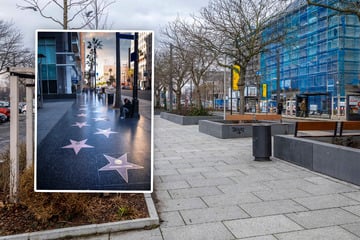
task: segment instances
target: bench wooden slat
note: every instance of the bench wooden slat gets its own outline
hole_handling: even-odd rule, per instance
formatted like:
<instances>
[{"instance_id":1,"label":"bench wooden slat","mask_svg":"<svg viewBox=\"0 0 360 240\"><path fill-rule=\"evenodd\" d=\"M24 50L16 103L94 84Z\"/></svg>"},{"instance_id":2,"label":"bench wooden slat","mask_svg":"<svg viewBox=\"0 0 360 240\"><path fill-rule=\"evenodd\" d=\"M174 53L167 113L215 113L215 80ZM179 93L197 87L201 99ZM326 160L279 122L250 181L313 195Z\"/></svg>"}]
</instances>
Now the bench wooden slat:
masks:
<instances>
[{"instance_id":1,"label":"bench wooden slat","mask_svg":"<svg viewBox=\"0 0 360 240\"><path fill-rule=\"evenodd\" d=\"M228 120L237 120L242 121L247 120L245 121L255 120L262 121L267 120L272 121L277 120L281 120L282 118L282 116L277 114L235 114L233 115L226 115L225 119Z\"/></svg>"},{"instance_id":2,"label":"bench wooden slat","mask_svg":"<svg viewBox=\"0 0 360 240\"><path fill-rule=\"evenodd\" d=\"M341 122L340 132L340 136L342 136L343 130L360 130L360 121L344 121L346 122Z\"/></svg>"},{"instance_id":3,"label":"bench wooden slat","mask_svg":"<svg viewBox=\"0 0 360 240\"><path fill-rule=\"evenodd\" d=\"M254 116L252 115L247 114L244 114L240 115L226 115L226 120L237 120L241 121L246 120L254 120Z\"/></svg>"},{"instance_id":4,"label":"bench wooden slat","mask_svg":"<svg viewBox=\"0 0 360 240\"><path fill-rule=\"evenodd\" d=\"M334 136L336 136L337 128L337 122L323 121L298 121L300 122L296 122L295 131L295 132L294 136L297 136L298 131L330 131L328 130L334 131Z\"/></svg>"},{"instance_id":5,"label":"bench wooden slat","mask_svg":"<svg viewBox=\"0 0 360 240\"><path fill-rule=\"evenodd\" d=\"M279 114L268 114L266 115L262 114L258 114L260 115L256 115L256 120L270 120L268 121L275 120L281 120L282 118L283 117Z\"/></svg>"}]
</instances>

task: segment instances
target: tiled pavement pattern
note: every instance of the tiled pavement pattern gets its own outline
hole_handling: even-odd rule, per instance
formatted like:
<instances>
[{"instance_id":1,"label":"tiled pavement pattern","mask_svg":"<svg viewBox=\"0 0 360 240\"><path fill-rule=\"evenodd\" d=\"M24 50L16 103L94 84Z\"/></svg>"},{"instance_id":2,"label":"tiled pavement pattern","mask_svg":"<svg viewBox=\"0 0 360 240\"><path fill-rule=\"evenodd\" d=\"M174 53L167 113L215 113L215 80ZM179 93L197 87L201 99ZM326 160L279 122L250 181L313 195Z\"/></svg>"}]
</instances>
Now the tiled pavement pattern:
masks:
<instances>
[{"instance_id":1,"label":"tiled pavement pattern","mask_svg":"<svg viewBox=\"0 0 360 240\"><path fill-rule=\"evenodd\" d=\"M120 191L151 190L151 121L150 114L143 115L139 119L120 119L119 111L105 105L105 100L94 95L78 95L76 101L47 135L38 145L37 152L37 190L69 190ZM141 108L151 110L150 101L140 101ZM46 122L46 114L38 116L38 126Z\"/></svg>"},{"instance_id":2,"label":"tiled pavement pattern","mask_svg":"<svg viewBox=\"0 0 360 240\"><path fill-rule=\"evenodd\" d=\"M155 116L154 131L154 178L155 184L154 199L162 222L159 228L151 230L138 230L95 237L91 239L115 239L128 240L132 239L157 240L221 240L236 239L259 240L287 240L320 239L333 240L360 239L360 187L342 182L332 178L315 173L280 160L274 159L270 162L254 162L252 155L252 139L219 139L200 133L197 126L180 126Z\"/></svg>"}]
</instances>

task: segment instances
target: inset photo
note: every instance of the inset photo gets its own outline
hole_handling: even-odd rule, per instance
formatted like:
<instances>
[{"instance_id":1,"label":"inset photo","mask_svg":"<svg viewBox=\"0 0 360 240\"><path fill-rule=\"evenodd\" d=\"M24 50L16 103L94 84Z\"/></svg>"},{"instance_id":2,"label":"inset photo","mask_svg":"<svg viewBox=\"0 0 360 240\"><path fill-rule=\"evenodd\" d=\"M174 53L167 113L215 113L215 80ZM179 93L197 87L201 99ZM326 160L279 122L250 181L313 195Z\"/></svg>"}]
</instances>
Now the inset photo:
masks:
<instances>
[{"instance_id":1,"label":"inset photo","mask_svg":"<svg viewBox=\"0 0 360 240\"><path fill-rule=\"evenodd\" d=\"M152 192L153 158L153 102L152 104L154 31L104 31L36 30L37 55L36 94L36 106L37 110L35 128L36 141L35 166L35 191L40 192Z\"/></svg>"}]
</instances>

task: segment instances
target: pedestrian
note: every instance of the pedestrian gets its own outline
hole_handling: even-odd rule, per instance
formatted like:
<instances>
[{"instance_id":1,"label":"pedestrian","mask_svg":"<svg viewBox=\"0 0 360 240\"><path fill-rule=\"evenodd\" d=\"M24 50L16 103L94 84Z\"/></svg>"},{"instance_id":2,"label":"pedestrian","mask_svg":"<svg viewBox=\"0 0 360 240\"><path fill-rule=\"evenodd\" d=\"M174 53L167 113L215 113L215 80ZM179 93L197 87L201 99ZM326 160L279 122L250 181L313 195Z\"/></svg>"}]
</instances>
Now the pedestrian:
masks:
<instances>
[{"instance_id":1,"label":"pedestrian","mask_svg":"<svg viewBox=\"0 0 360 240\"><path fill-rule=\"evenodd\" d=\"M122 114L121 119L123 119L127 117L132 117L133 110L133 106L130 100L126 98L124 100L124 105L122 107Z\"/></svg>"},{"instance_id":2,"label":"pedestrian","mask_svg":"<svg viewBox=\"0 0 360 240\"><path fill-rule=\"evenodd\" d=\"M306 113L307 109L305 99L303 99L300 105L300 117L306 117Z\"/></svg>"}]
</instances>

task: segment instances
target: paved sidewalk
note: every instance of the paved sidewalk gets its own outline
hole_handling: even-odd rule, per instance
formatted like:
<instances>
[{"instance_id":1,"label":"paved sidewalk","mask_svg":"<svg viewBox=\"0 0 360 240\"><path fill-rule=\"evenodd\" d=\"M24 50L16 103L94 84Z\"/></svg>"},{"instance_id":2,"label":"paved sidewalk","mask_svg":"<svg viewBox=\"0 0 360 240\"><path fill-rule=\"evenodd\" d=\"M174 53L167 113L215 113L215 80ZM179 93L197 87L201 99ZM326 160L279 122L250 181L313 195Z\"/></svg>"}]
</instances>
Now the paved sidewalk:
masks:
<instances>
[{"instance_id":1,"label":"paved sidewalk","mask_svg":"<svg viewBox=\"0 0 360 240\"><path fill-rule=\"evenodd\" d=\"M138 230L94 237L90 239L153 240L217 240L240 239L256 240L333 239L360 239L360 187L345 183L307 170L277 159L270 162L254 162L252 155L252 139L219 139L200 133L197 126L181 126L155 116L154 129L154 179L155 185L154 198L162 222L159 228L151 230Z\"/></svg>"},{"instance_id":2,"label":"paved sidewalk","mask_svg":"<svg viewBox=\"0 0 360 240\"><path fill-rule=\"evenodd\" d=\"M38 140L36 172L37 190L44 190L107 191L129 190L130 191L151 190L151 118L147 115L151 108L150 102L141 100L139 108L146 113L138 119L120 119L120 110L105 105L105 99L92 94L77 95L76 101L68 102L61 101L52 106L60 110L54 113L52 108L48 109L42 109L44 113L38 115ZM43 131L43 123L45 125L48 132Z\"/></svg>"}]
</instances>

